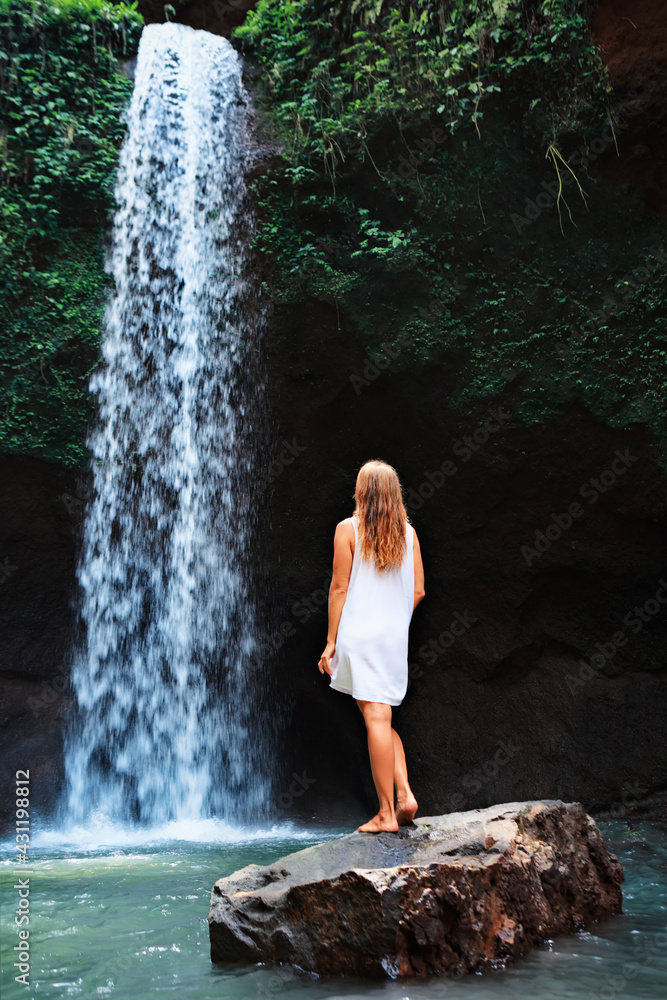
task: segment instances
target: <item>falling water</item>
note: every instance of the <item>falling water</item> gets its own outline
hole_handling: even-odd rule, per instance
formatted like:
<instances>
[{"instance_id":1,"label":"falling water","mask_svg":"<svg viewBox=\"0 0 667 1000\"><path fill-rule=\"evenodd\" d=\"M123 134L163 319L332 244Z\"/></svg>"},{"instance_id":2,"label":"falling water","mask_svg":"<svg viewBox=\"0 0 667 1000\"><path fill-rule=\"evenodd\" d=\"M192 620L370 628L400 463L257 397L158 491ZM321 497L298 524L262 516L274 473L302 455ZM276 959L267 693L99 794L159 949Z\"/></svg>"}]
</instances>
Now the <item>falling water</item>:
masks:
<instances>
[{"instance_id":1,"label":"falling water","mask_svg":"<svg viewBox=\"0 0 667 1000\"><path fill-rule=\"evenodd\" d=\"M251 443L257 436L249 369L256 354L256 325L243 272L247 104L238 57L227 40L175 24L147 26L142 37L116 192L118 204L108 264L116 287L106 313L102 369L92 379L100 416L89 442L94 458L94 497L88 510L80 569L83 639L72 669L77 705L66 752L69 820L83 823L92 817L155 824L217 815L229 819L262 811L267 793L261 762L265 756L253 701L255 637L246 555L253 518L249 495L253 462Z\"/></svg>"}]
</instances>

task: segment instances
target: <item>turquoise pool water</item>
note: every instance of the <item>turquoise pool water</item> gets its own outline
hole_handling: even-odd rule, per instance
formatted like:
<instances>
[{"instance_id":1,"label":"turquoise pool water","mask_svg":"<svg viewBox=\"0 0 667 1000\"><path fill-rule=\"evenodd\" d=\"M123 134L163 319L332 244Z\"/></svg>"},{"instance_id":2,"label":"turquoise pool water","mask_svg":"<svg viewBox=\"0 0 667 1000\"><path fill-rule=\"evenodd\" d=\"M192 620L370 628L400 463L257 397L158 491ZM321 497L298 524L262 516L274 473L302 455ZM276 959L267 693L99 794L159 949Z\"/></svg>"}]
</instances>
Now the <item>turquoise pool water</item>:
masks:
<instances>
[{"instance_id":1,"label":"turquoise pool water","mask_svg":"<svg viewBox=\"0 0 667 1000\"><path fill-rule=\"evenodd\" d=\"M490 1000L664 1000L667 996L667 827L644 823L629 833L623 823L600 823L601 828L625 868L624 915L606 919L590 932L556 940L535 951L505 972L452 980L438 977L427 981L371 982L352 979L318 979L290 969L253 967L222 969L210 964L207 919L210 888L217 878L250 863L268 863L285 854L346 831L299 831L290 827L257 832L237 831L210 823L200 829L197 841L180 839L192 831L164 830L159 837L106 832L114 846L105 846L105 833L42 834L33 845L30 884L31 975L29 988L14 981L14 946L18 941L13 921L17 903L15 854L6 845L0 856L3 875L1 900L2 976L0 984L2 998L80 997L134 1000L175 996L187 1000L327 1000L331 998L401 1000Z\"/></svg>"}]
</instances>

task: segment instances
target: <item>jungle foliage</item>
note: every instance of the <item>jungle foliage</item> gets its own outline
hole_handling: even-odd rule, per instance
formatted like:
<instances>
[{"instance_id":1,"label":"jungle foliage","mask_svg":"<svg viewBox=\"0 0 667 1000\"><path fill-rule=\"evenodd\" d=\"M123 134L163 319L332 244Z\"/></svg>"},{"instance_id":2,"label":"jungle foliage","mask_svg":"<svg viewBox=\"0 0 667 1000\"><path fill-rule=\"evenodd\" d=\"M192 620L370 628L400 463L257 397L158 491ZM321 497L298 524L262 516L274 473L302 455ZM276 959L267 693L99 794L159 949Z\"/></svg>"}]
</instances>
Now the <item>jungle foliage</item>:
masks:
<instances>
[{"instance_id":1,"label":"jungle foliage","mask_svg":"<svg viewBox=\"0 0 667 1000\"><path fill-rule=\"evenodd\" d=\"M398 129L415 128L436 114L450 131L467 120L478 129L484 118L484 100L501 91L506 98L519 99L531 115L531 122L554 140L562 130L579 126L604 104L608 85L588 31L586 3L557 0L461 0L410 0L400 3L390 0L261 0L234 35L261 61L280 125L286 156L291 163L317 169L318 160L331 177L350 155L365 158L368 140L388 122Z\"/></svg>"},{"instance_id":2,"label":"jungle foliage","mask_svg":"<svg viewBox=\"0 0 667 1000\"><path fill-rule=\"evenodd\" d=\"M491 137L483 132L486 113L509 107L517 134L526 128L536 143L554 149L562 135L583 128L608 116L608 83L587 29L586 4L547 0L448 0L439 4L429 0L339 0L332 4L322 0L261 0L234 35L263 68L263 83L282 146L285 163L281 179L288 180L292 210L322 204L321 179L329 180L327 204L338 213L346 231L356 229L352 242L341 248L357 273L362 257L405 265L407 257L423 269L431 255L432 236L423 222L435 212L450 215L457 180L456 145L446 140L458 131L491 144ZM295 276L306 277L305 284L319 290L323 280L346 286L341 275L332 275L307 230L301 234L285 223L284 193L266 192L276 223L266 232L265 249L272 247L282 271L284 291L295 290ZM404 225L387 231L358 197L350 199L350 182L365 164L371 167L382 182L382 196L402 204Z\"/></svg>"},{"instance_id":3,"label":"jungle foliage","mask_svg":"<svg viewBox=\"0 0 667 1000\"><path fill-rule=\"evenodd\" d=\"M617 120L607 78L588 28L588 0L261 0L235 35L237 44L260 69L261 95L255 95L283 150L279 163L255 182L259 219L257 238L270 295L277 304L297 305L310 297L330 305L335 316L355 329L369 354L388 342L408 343L397 365L457 361L459 376L449 406L520 385L520 411L526 420L540 420L566 400L582 400L610 421L645 420L657 428L664 424L664 251L659 230L632 199L614 200L600 180L590 147L605 142L612 153L625 124ZM98 363L101 318L107 287L102 250L124 127L122 119L133 86L118 61L135 53L142 22L135 5L90 0L0 0L0 450L34 454L70 465L84 462L89 372ZM575 171L565 162L576 148L585 150Z\"/></svg>"},{"instance_id":4,"label":"jungle foliage","mask_svg":"<svg viewBox=\"0 0 667 1000\"><path fill-rule=\"evenodd\" d=\"M113 4L95 0L0 0L0 353L0 450L33 454L70 465L83 461L86 424L89 416L88 377L99 356L100 325L106 286L103 246L105 225L111 207L120 146L124 135L122 116L133 87L118 61L135 53L142 24L135 4Z\"/></svg>"},{"instance_id":5,"label":"jungle foliage","mask_svg":"<svg viewBox=\"0 0 667 1000\"><path fill-rule=\"evenodd\" d=\"M283 148L281 165L259 180L257 195L262 214L256 243L268 264L268 288L276 303L296 303L310 296L330 303L359 333L371 355L384 342L411 343L401 357L422 363L457 356L461 374L449 405L459 405L472 396L496 395L512 382L522 386L517 406L526 420L539 420L577 398L610 420L647 419L657 428L662 422L665 346L657 316L664 297L664 269L656 265L662 242L631 206L610 205L594 163L602 147L614 155L623 126L614 112L611 87L588 27L589 3L558 0L261 0L235 34L244 52L261 67L261 104ZM614 212L633 212L628 239ZM636 268L652 276L637 284Z\"/></svg>"}]
</instances>

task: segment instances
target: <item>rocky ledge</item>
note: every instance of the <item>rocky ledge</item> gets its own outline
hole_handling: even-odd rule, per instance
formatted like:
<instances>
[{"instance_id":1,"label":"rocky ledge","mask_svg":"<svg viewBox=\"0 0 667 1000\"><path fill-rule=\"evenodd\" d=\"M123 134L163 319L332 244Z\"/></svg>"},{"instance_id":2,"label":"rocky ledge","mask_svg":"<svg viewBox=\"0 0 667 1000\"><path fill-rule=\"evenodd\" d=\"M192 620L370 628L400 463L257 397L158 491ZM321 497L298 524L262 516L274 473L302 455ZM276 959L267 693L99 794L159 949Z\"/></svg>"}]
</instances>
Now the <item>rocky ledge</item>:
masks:
<instances>
[{"instance_id":1,"label":"rocky ledge","mask_svg":"<svg viewBox=\"0 0 667 1000\"><path fill-rule=\"evenodd\" d=\"M621 913L623 870L594 822L580 804L547 800L510 803L461 813L422 818L395 834L370 835L355 833L296 852L268 866L251 865L217 882L212 890L209 920L212 961L286 962L315 973L400 977L448 972L455 974L498 968L554 935L580 930L607 914Z\"/></svg>"}]
</instances>

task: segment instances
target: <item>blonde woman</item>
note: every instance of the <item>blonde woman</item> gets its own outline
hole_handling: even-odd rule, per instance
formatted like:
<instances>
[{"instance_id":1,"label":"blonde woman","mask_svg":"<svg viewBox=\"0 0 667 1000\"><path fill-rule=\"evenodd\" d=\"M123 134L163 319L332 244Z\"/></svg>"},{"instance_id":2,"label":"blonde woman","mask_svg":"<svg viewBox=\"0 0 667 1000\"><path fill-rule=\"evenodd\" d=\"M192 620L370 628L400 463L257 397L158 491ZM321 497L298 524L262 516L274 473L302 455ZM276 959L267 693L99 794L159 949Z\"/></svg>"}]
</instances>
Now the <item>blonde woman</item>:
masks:
<instances>
[{"instance_id":1,"label":"blonde woman","mask_svg":"<svg viewBox=\"0 0 667 1000\"><path fill-rule=\"evenodd\" d=\"M382 461L372 460L363 465L358 474L355 493L356 506L353 516L339 523L335 531L333 573L329 595L329 627L327 644L317 666L331 676L330 687L355 697L366 724L371 769L379 801L379 812L368 822L358 827L360 832L376 833L395 830L414 819L418 805L410 787L403 745L392 725L392 706L400 705L407 689L408 672L407 655L409 625L414 608L425 597L423 567L417 535L408 521L399 480L395 469Z\"/></svg>"}]
</instances>

